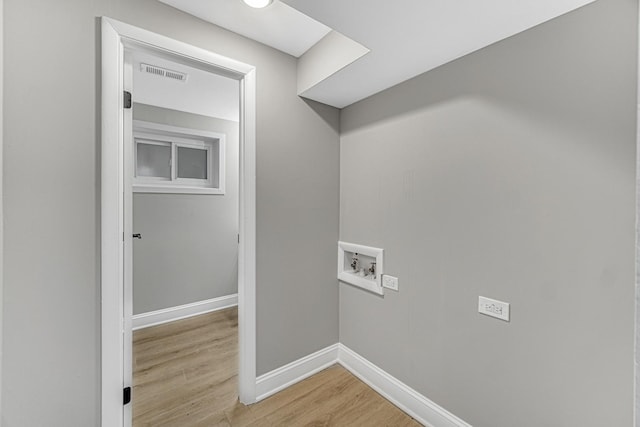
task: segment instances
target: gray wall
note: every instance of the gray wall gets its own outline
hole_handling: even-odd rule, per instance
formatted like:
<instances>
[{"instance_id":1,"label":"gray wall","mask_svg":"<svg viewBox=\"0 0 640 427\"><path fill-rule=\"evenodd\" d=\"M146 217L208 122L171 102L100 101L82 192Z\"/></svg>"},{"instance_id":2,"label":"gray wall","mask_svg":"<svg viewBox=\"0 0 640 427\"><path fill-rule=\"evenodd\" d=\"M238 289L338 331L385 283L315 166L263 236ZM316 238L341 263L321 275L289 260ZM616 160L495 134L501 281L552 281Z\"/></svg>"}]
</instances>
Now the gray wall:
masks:
<instances>
[{"instance_id":1,"label":"gray wall","mask_svg":"<svg viewBox=\"0 0 640 427\"><path fill-rule=\"evenodd\" d=\"M5 210L4 289L3 427L99 426L100 384L100 216L99 168L100 160L100 46L98 16L106 15L257 66L257 270L258 374L264 373L337 341L337 289L335 285L335 247L338 225L338 110L306 102L296 97L296 62L294 58L189 16L153 0L6 0L3 27L5 37L4 100L4 206Z\"/></svg>"},{"instance_id":2,"label":"gray wall","mask_svg":"<svg viewBox=\"0 0 640 427\"><path fill-rule=\"evenodd\" d=\"M134 276L133 295L133 314L139 314L237 293L238 255L237 235L238 231L239 128L236 122L136 103L133 107L134 119L186 128L217 132L226 134L225 195L133 193L133 231L143 234L143 240L134 240L133 269Z\"/></svg>"},{"instance_id":3,"label":"gray wall","mask_svg":"<svg viewBox=\"0 0 640 427\"><path fill-rule=\"evenodd\" d=\"M476 427L561 427L631 426L633 402L634 230L637 27L637 2L630 0L602 0L425 74L342 110L340 239L385 248L385 272L400 278L400 293L388 291L383 299L347 285L340 285L340 341ZM479 294L512 303L512 320L509 324L476 313Z\"/></svg>"}]
</instances>

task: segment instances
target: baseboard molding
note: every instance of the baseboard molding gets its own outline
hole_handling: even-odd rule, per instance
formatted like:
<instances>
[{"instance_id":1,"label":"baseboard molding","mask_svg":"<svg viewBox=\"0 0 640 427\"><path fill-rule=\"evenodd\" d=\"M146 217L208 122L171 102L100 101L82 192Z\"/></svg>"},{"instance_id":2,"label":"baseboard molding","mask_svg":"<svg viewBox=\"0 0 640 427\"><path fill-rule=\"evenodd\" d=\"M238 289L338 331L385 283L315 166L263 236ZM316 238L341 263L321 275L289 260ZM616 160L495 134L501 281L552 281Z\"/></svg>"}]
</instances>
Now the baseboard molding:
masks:
<instances>
[{"instance_id":1,"label":"baseboard molding","mask_svg":"<svg viewBox=\"0 0 640 427\"><path fill-rule=\"evenodd\" d=\"M338 362L344 367L395 405L418 421L428 427L471 427L471 425L457 417L370 362L344 345L339 344L338 357Z\"/></svg>"},{"instance_id":2,"label":"baseboard molding","mask_svg":"<svg viewBox=\"0 0 640 427\"><path fill-rule=\"evenodd\" d=\"M256 400L260 401L328 367L334 365L337 361L339 344L335 344L309 355L304 357L258 377L256 381Z\"/></svg>"},{"instance_id":3,"label":"baseboard molding","mask_svg":"<svg viewBox=\"0 0 640 427\"><path fill-rule=\"evenodd\" d=\"M225 296L211 299L183 305L141 314L135 315L133 317L132 329L135 330L166 323L231 307L238 305L238 294Z\"/></svg>"},{"instance_id":4,"label":"baseboard molding","mask_svg":"<svg viewBox=\"0 0 640 427\"><path fill-rule=\"evenodd\" d=\"M276 369L257 378L256 383L256 401L262 400L337 363L341 365L379 393L396 406L427 427L473 427L378 367L344 345L338 343Z\"/></svg>"}]
</instances>

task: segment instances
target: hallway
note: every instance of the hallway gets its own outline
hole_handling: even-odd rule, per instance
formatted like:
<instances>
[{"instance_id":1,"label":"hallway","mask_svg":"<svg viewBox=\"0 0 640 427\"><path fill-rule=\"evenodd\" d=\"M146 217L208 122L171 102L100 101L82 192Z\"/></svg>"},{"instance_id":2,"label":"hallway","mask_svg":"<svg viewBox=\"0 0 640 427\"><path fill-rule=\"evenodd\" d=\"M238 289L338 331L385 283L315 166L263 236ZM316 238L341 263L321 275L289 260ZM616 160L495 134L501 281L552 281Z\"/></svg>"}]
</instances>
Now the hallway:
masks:
<instances>
[{"instance_id":1,"label":"hallway","mask_svg":"<svg viewBox=\"0 0 640 427\"><path fill-rule=\"evenodd\" d=\"M335 365L271 397L251 406L245 406L237 401L237 308L231 308L134 332L134 369L133 410L134 427L162 427L221 426L247 427L270 426L416 426L420 425L343 368Z\"/></svg>"}]
</instances>

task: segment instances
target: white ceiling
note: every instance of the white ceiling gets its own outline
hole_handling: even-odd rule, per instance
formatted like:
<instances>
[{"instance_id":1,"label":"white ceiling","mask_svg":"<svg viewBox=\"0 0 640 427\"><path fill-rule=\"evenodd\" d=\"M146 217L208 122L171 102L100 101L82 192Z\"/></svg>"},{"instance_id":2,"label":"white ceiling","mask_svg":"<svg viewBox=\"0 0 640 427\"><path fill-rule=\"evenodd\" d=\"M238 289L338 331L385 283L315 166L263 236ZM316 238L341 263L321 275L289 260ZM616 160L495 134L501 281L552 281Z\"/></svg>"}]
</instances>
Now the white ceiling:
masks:
<instances>
[{"instance_id":1,"label":"white ceiling","mask_svg":"<svg viewBox=\"0 0 640 427\"><path fill-rule=\"evenodd\" d=\"M370 49L370 53L334 74L305 93L306 97L341 108L422 73L589 3L595 0L406 0L399 1L377 0L282 0L288 4Z\"/></svg>"},{"instance_id":2,"label":"white ceiling","mask_svg":"<svg viewBox=\"0 0 640 427\"><path fill-rule=\"evenodd\" d=\"M157 57L146 53L136 52L133 58L133 89L132 97L134 102L157 106L170 109L235 121L239 121L239 98L240 93L239 82L235 80ZM187 80L182 82L148 73L141 72L140 63L157 66L163 68L188 74Z\"/></svg>"},{"instance_id":3,"label":"white ceiling","mask_svg":"<svg viewBox=\"0 0 640 427\"><path fill-rule=\"evenodd\" d=\"M281 2L277 1L264 9L256 9L248 6L241 0L158 0L164 3L207 21L247 37L261 42L296 57L300 56L321 39L329 32L329 28L306 15Z\"/></svg>"},{"instance_id":4,"label":"white ceiling","mask_svg":"<svg viewBox=\"0 0 640 427\"><path fill-rule=\"evenodd\" d=\"M404 0L400 1L366 0L281 0L264 9L253 9L245 6L242 0L159 0L186 12L299 57L329 31L329 27L369 49L369 53L334 73L326 73L330 76L304 92L304 97L342 108L401 82L587 4L595 0ZM301 23L294 23L300 16L292 13L290 6L328 27L321 28ZM305 43L296 44L304 39Z\"/></svg>"}]
</instances>

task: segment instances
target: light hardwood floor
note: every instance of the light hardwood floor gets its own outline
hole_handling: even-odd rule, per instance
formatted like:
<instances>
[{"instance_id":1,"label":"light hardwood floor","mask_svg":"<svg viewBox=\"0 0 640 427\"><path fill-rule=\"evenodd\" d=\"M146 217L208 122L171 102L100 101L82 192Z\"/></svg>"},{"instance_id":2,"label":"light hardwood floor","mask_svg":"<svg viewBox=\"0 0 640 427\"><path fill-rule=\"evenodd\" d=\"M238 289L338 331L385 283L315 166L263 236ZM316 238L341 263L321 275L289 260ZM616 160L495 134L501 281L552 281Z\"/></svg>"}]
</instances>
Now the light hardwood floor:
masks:
<instances>
[{"instance_id":1,"label":"light hardwood floor","mask_svg":"<svg viewBox=\"0 0 640 427\"><path fill-rule=\"evenodd\" d=\"M257 404L246 406L237 401L237 310L232 308L134 332L133 354L134 372L133 385L133 427L148 427L234 426L242 427L285 426L416 426L420 425L343 368L335 365Z\"/></svg>"}]
</instances>

